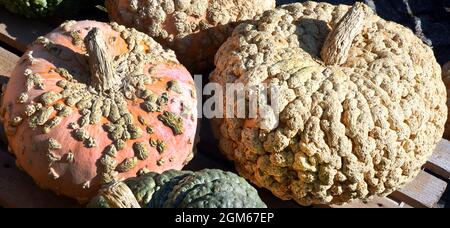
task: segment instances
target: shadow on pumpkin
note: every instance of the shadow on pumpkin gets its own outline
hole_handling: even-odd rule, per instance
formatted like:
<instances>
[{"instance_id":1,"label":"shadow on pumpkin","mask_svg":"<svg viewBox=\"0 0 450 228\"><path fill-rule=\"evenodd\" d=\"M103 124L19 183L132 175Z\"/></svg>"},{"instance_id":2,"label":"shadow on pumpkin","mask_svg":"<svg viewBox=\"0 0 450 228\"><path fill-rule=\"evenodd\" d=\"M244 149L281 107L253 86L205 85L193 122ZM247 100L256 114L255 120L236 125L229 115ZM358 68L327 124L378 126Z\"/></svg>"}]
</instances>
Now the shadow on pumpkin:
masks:
<instances>
[{"instance_id":1,"label":"shadow on pumpkin","mask_svg":"<svg viewBox=\"0 0 450 228\"><path fill-rule=\"evenodd\" d=\"M312 56L316 58L321 59L320 53L327 36L331 29L325 21L315 19L303 18L296 22L296 29L295 33L299 42L299 47Z\"/></svg>"},{"instance_id":2,"label":"shadow on pumpkin","mask_svg":"<svg viewBox=\"0 0 450 228\"><path fill-rule=\"evenodd\" d=\"M226 34L230 35L234 29L238 24L236 23L227 23L229 24L220 25L188 35L182 38L176 39L172 44L162 39L154 39L164 47L169 48L176 51L177 59L189 70L192 75L201 74L206 80L214 68L214 57L217 51L220 47L227 39ZM201 41L205 40L205 37L209 37L210 41L205 44ZM186 44L188 43L192 44L187 47L181 44ZM191 63L195 60L195 64Z\"/></svg>"},{"instance_id":3,"label":"shadow on pumpkin","mask_svg":"<svg viewBox=\"0 0 450 228\"><path fill-rule=\"evenodd\" d=\"M37 51L33 52L33 57L42 59L51 60L51 63L57 68L63 68L67 70L73 77L77 81L84 84L89 85L90 81L90 76L88 58L87 56L76 52L69 48L65 46L57 44L49 44L46 51Z\"/></svg>"}]
</instances>

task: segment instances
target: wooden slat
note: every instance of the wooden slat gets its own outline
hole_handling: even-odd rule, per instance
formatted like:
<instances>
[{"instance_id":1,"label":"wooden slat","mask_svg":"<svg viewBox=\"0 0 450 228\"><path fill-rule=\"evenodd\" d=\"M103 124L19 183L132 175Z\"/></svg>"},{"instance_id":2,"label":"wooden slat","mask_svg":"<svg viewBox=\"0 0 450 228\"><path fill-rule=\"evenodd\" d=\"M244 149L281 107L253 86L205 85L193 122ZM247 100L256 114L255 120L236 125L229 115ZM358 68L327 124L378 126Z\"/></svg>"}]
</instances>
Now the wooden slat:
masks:
<instances>
[{"instance_id":1,"label":"wooden slat","mask_svg":"<svg viewBox=\"0 0 450 228\"><path fill-rule=\"evenodd\" d=\"M333 205L329 207L333 208L403 208L407 207L407 205L403 203L399 203L393 200L386 197L375 197L370 201L366 202L360 201L355 201L348 204L340 205Z\"/></svg>"},{"instance_id":2,"label":"wooden slat","mask_svg":"<svg viewBox=\"0 0 450 228\"><path fill-rule=\"evenodd\" d=\"M13 14L1 8L0 9L0 40L17 49L25 53L28 44L32 42L38 37L46 34L52 30L51 26L43 23L36 20L29 20L25 18L15 14Z\"/></svg>"},{"instance_id":3,"label":"wooden slat","mask_svg":"<svg viewBox=\"0 0 450 228\"><path fill-rule=\"evenodd\" d=\"M43 190L38 187L28 175L23 172L19 171L16 167L14 158L6 152L0 149L0 206L12 208L65 208L82 207L78 203L73 200L53 194L52 192Z\"/></svg>"},{"instance_id":4,"label":"wooden slat","mask_svg":"<svg viewBox=\"0 0 450 228\"><path fill-rule=\"evenodd\" d=\"M414 207L419 208L434 208L441 198L447 187L447 183L444 181L424 171L422 171L416 179L415 179L404 188L392 194L391 197L399 201L404 202Z\"/></svg>"},{"instance_id":5,"label":"wooden slat","mask_svg":"<svg viewBox=\"0 0 450 228\"><path fill-rule=\"evenodd\" d=\"M1 47L0 48L0 76L3 77L9 77L10 74L13 70L15 66L19 59L20 58L16 55L12 53ZM6 79L3 78L0 80L2 84Z\"/></svg>"},{"instance_id":6,"label":"wooden slat","mask_svg":"<svg viewBox=\"0 0 450 228\"><path fill-rule=\"evenodd\" d=\"M19 60L19 57L13 53L1 47L0 48L0 86L7 83L12 72L16 64ZM6 24L4 24L4 19L3 21L4 14L3 9L0 8L0 40L3 40L6 36ZM3 126L0 122L0 145L3 145L2 146L7 144L6 136L3 130Z\"/></svg>"},{"instance_id":7,"label":"wooden slat","mask_svg":"<svg viewBox=\"0 0 450 228\"><path fill-rule=\"evenodd\" d=\"M16 55L1 47L0 48L0 88L5 84L8 82L9 77L15 66L17 62L18 60L19 62L19 57ZM6 136L4 133L3 126L0 122L0 145L6 145L7 139L6 141Z\"/></svg>"},{"instance_id":8,"label":"wooden slat","mask_svg":"<svg viewBox=\"0 0 450 228\"><path fill-rule=\"evenodd\" d=\"M429 169L429 170L445 179L450 179L450 142L444 139L442 139L438 144L432 156L429 160L425 166L425 168Z\"/></svg>"}]
</instances>

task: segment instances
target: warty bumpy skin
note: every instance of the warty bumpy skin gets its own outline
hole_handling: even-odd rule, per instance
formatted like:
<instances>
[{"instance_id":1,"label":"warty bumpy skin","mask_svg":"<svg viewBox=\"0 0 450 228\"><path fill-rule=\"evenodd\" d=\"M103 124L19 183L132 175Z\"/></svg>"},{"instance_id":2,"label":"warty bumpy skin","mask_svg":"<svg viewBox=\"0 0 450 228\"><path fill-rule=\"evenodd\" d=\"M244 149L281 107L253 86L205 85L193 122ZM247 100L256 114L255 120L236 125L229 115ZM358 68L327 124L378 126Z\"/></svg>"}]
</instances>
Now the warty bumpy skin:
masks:
<instances>
[{"instance_id":1,"label":"warty bumpy skin","mask_svg":"<svg viewBox=\"0 0 450 228\"><path fill-rule=\"evenodd\" d=\"M403 186L416 176L442 136L447 115L446 90L441 78L441 70L431 50L408 29L395 23L383 20L371 11L367 13L361 32L354 39L349 50L347 60L341 65L326 66L321 58L321 49L330 31L348 11L349 7L344 5L337 6L325 3L308 2L287 5L264 13L253 22L239 25L225 44L219 49L215 60L216 68L209 78L225 87L225 83L244 83L247 87L263 83L276 86L280 91L277 99L279 106L279 123L273 115L260 115L255 119L213 119L213 126L220 141L220 148L229 159L233 160L239 173L257 185L269 189L278 197L285 200L294 200L302 205L319 204L341 204L357 199L369 199L374 195L385 196Z\"/></svg>"},{"instance_id":2,"label":"warty bumpy skin","mask_svg":"<svg viewBox=\"0 0 450 228\"><path fill-rule=\"evenodd\" d=\"M76 199L82 203L86 202L96 194L101 185L134 176L138 173L149 171L160 173L170 169L181 169L192 159L197 120L197 95L192 77L185 68L177 60L173 51L164 48L150 37L134 29L129 29L115 23L108 24L94 21L68 21L44 37L39 37L29 48L17 65L1 97L0 118L5 130L10 148L17 158L16 164L29 174L40 187Z\"/></svg>"},{"instance_id":3,"label":"warty bumpy skin","mask_svg":"<svg viewBox=\"0 0 450 228\"><path fill-rule=\"evenodd\" d=\"M116 183L101 190L99 195L92 200L88 207L97 208L133 207L156 208L266 208L264 202L259 198L258 193L245 179L233 173L220 170L215 170L207 169L198 172L170 170L161 174L153 173L147 173L135 178L131 178L124 181L125 185Z\"/></svg>"},{"instance_id":4,"label":"warty bumpy skin","mask_svg":"<svg viewBox=\"0 0 450 228\"><path fill-rule=\"evenodd\" d=\"M154 38L159 42L175 51L179 60L183 64L193 73L202 73L212 67L214 56L217 50L226 40L232 32L237 22L253 19L257 15L267 10L275 8L275 0L107 0L106 5L111 19L121 24L138 29Z\"/></svg>"}]
</instances>

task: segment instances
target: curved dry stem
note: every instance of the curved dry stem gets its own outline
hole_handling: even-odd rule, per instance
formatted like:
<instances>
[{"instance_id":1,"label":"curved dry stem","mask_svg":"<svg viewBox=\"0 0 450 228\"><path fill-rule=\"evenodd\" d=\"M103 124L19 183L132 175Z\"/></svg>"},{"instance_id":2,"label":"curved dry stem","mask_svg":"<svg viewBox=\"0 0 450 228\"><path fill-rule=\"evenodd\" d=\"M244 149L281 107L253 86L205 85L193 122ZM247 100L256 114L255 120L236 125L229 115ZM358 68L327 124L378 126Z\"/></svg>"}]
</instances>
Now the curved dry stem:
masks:
<instances>
[{"instance_id":1,"label":"curved dry stem","mask_svg":"<svg viewBox=\"0 0 450 228\"><path fill-rule=\"evenodd\" d=\"M96 89L103 91L114 90L121 83L116 78L114 73L114 69L112 60L108 52L106 43L103 35L99 28L93 28L88 34L84 40L87 52L89 55L89 65L91 73L91 81Z\"/></svg>"},{"instance_id":2,"label":"curved dry stem","mask_svg":"<svg viewBox=\"0 0 450 228\"><path fill-rule=\"evenodd\" d=\"M361 33L365 23L367 15L367 12L371 10L370 8L363 3L357 2L343 17L336 25L331 31L328 35L326 40L322 48L321 55L323 60L326 65L340 65L345 63L348 57L349 51L352 43L356 36Z\"/></svg>"},{"instance_id":3,"label":"curved dry stem","mask_svg":"<svg viewBox=\"0 0 450 228\"><path fill-rule=\"evenodd\" d=\"M140 208L140 206L131 190L130 189L125 183L121 182L116 182L107 186L100 190L100 194L105 198L109 205L113 208Z\"/></svg>"}]
</instances>

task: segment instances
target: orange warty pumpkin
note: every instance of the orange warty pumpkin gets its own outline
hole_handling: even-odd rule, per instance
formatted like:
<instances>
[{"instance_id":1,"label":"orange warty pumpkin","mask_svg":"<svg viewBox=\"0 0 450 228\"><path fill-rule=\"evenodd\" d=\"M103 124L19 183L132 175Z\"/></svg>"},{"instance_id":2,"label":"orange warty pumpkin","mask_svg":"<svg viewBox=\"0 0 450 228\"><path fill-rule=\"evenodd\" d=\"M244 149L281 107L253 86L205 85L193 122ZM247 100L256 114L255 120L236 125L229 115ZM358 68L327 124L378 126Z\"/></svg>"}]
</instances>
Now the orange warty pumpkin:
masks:
<instances>
[{"instance_id":1,"label":"orange warty pumpkin","mask_svg":"<svg viewBox=\"0 0 450 228\"><path fill-rule=\"evenodd\" d=\"M274 9L276 4L276 0L172 0L106 0L105 2L110 18L118 23L129 27L133 27L149 35L165 46L169 47L175 51L179 60L193 73L205 73L213 69L213 63L214 57L218 49L228 38L232 33L237 23L251 19L267 10Z\"/></svg>"},{"instance_id":2,"label":"orange warty pumpkin","mask_svg":"<svg viewBox=\"0 0 450 228\"><path fill-rule=\"evenodd\" d=\"M25 170L42 187L85 202L95 195L102 184L130 177L150 171L161 172L171 169L180 169L191 159L197 122L196 94L194 83L190 74L177 60L173 51L164 50L160 45L148 36L133 29L128 29L115 23L109 24L92 21L70 21L33 43L17 65L3 95L1 114L11 150L17 156L17 165Z\"/></svg>"}]
</instances>

